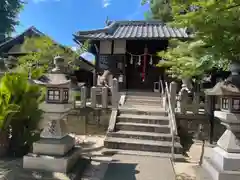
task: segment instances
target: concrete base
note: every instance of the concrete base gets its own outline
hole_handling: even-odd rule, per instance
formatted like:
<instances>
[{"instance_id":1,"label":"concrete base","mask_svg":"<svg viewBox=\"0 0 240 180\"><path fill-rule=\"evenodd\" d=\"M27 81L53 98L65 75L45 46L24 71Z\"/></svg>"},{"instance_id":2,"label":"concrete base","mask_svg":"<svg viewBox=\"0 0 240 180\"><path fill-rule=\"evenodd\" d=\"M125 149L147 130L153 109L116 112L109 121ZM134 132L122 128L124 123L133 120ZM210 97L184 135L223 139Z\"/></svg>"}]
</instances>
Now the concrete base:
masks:
<instances>
[{"instance_id":1,"label":"concrete base","mask_svg":"<svg viewBox=\"0 0 240 180\"><path fill-rule=\"evenodd\" d=\"M212 159L218 166L222 171L236 171L240 172L240 154L238 153L229 153L224 150L223 149L219 147L216 147L212 149L213 151L212 155L213 153Z\"/></svg>"},{"instance_id":2,"label":"concrete base","mask_svg":"<svg viewBox=\"0 0 240 180\"><path fill-rule=\"evenodd\" d=\"M63 156L64 155L70 150L72 149L75 143L75 142L74 138L68 135L60 139L44 139L46 138L41 139L33 144L33 152L34 154L51 155Z\"/></svg>"},{"instance_id":3,"label":"concrete base","mask_svg":"<svg viewBox=\"0 0 240 180\"><path fill-rule=\"evenodd\" d=\"M50 156L33 154L29 154L24 156L23 159L23 168L27 169L46 170L44 171L58 172L67 173L75 164L79 158L80 156L80 149L78 148L74 148L68 153L64 156Z\"/></svg>"},{"instance_id":4,"label":"concrete base","mask_svg":"<svg viewBox=\"0 0 240 180\"><path fill-rule=\"evenodd\" d=\"M213 180L239 180L240 178L240 171L225 171L221 170L219 166L209 158L204 157L203 163L202 165L205 170L209 173Z\"/></svg>"}]
</instances>

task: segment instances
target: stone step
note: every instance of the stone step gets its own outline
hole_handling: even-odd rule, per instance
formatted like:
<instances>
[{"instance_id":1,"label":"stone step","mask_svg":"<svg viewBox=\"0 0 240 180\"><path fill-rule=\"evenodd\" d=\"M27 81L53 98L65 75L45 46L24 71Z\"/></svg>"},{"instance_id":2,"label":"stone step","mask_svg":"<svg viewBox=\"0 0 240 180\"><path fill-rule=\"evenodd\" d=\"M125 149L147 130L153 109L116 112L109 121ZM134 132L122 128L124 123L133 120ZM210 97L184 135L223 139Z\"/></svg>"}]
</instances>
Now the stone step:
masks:
<instances>
[{"instance_id":1,"label":"stone step","mask_svg":"<svg viewBox=\"0 0 240 180\"><path fill-rule=\"evenodd\" d=\"M136 102L141 101L139 102L143 101L141 102L157 103L161 103L162 102L160 98L155 98L157 97L152 98L148 97L128 97L127 96L126 101L131 102Z\"/></svg>"},{"instance_id":2,"label":"stone step","mask_svg":"<svg viewBox=\"0 0 240 180\"><path fill-rule=\"evenodd\" d=\"M152 107L153 106L157 106L159 108L163 107L162 104L163 103L158 102L154 103L150 103L145 101L135 101L137 102L131 101L126 101L125 104L128 105L137 105L148 106Z\"/></svg>"},{"instance_id":3,"label":"stone step","mask_svg":"<svg viewBox=\"0 0 240 180\"><path fill-rule=\"evenodd\" d=\"M115 132L111 132L107 134L108 137L112 137L125 138L139 139L143 140L147 140L164 141L172 141L172 136L171 134L157 133L147 132L131 131L123 131L122 130ZM179 137L175 137L175 141L178 142L179 142Z\"/></svg>"},{"instance_id":4,"label":"stone step","mask_svg":"<svg viewBox=\"0 0 240 180\"><path fill-rule=\"evenodd\" d=\"M165 125L151 124L136 123L126 122L117 122L116 124L116 128L117 130L134 131L148 132L163 133L170 133L170 129L169 125Z\"/></svg>"},{"instance_id":5,"label":"stone step","mask_svg":"<svg viewBox=\"0 0 240 180\"><path fill-rule=\"evenodd\" d=\"M138 123L155 124L168 125L169 123L169 118L166 116L161 116L147 115L143 115L127 114L121 114L117 117L117 121L120 122L127 122Z\"/></svg>"},{"instance_id":6,"label":"stone step","mask_svg":"<svg viewBox=\"0 0 240 180\"><path fill-rule=\"evenodd\" d=\"M171 153L171 148L172 144L171 142L163 141L142 140L136 139L124 138L106 137L105 141L104 142L104 146L107 148L114 149L131 150L146 151L150 152L154 152ZM181 154L182 152L182 148L180 144L180 143L177 142L176 141L174 150L176 154Z\"/></svg>"},{"instance_id":7,"label":"stone step","mask_svg":"<svg viewBox=\"0 0 240 180\"><path fill-rule=\"evenodd\" d=\"M152 92L136 92L132 91L134 92L128 92L126 93L127 97L132 96L139 96L137 97L142 96L145 97L143 96L148 97L159 97L162 95L160 93Z\"/></svg>"},{"instance_id":8,"label":"stone step","mask_svg":"<svg viewBox=\"0 0 240 180\"><path fill-rule=\"evenodd\" d=\"M109 155L120 154L127 155L131 155L146 156L155 157L168 158L172 158L172 154L170 153L153 152L141 151L134 150L130 150L114 149L105 148L102 150L102 154ZM178 162L180 162L185 161L185 157L181 154L174 154L174 160Z\"/></svg>"},{"instance_id":9,"label":"stone step","mask_svg":"<svg viewBox=\"0 0 240 180\"><path fill-rule=\"evenodd\" d=\"M158 106L154 107L156 106L150 106L152 107L147 106L137 105L129 105L125 104L125 105L119 108L120 113L123 114L128 114L145 115L150 115L161 116L165 116L167 113L166 114L165 109Z\"/></svg>"}]
</instances>

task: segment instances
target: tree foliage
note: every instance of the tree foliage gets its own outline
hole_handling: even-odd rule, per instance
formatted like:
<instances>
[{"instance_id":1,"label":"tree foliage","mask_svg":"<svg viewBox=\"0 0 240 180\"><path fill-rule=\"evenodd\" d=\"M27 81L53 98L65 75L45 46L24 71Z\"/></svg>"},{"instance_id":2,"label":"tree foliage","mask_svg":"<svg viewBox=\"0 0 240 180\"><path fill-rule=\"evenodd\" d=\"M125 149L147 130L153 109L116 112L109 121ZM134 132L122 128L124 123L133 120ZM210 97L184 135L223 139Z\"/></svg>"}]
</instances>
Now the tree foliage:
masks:
<instances>
[{"instance_id":1,"label":"tree foliage","mask_svg":"<svg viewBox=\"0 0 240 180\"><path fill-rule=\"evenodd\" d=\"M172 26L183 28L187 28L193 36L190 41L186 42L175 41L174 46L170 46L167 51L158 54L168 60L163 63L159 66L167 66L169 69L169 73L179 77L179 78L187 76L197 76L201 75L208 70L212 68L218 68L226 70L228 68L229 62L239 60L240 50L240 27L239 23L240 15L240 2L237 0L228 0L224 1L208 0L171 0L169 2L172 11L173 21L169 23ZM162 19L160 15L158 19Z\"/></svg>"},{"instance_id":2,"label":"tree foliage","mask_svg":"<svg viewBox=\"0 0 240 180\"><path fill-rule=\"evenodd\" d=\"M149 12L148 10L145 14L145 17L148 19L157 19L162 21L163 22L168 22L173 20L172 12L171 7L168 1L169 0L142 0L142 5L144 5L148 3L150 7Z\"/></svg>"},{"instance_id":3,"label":"tree foliage","mask_svg":"<svg viewBox=\"0 0 240 180\"><path fill-rule=\"evenodd\" d=\"M206 0L202 1L196 0L172 0L172 7L174 15L174 20L173 25L180 27L187 27L191 28L195 35L194 39L201 40L207 45L206 52L211 54L217 59L227 59L233 61L239 59L240 51L239 47L240 45L240 26L239 22L240 16L240 0L224 0L226 1ZM184 9L185 14L178 13ZM191 7L197 7L194 12Z\"/></svg>"},{"instance_id":4,"label":"tree foliage","mask_svg":"<svg viewBox=\"0 0 240 180\"><path fill-rule=\"evenodd\" d=\"M205 44L203 41L199 40L198 41L182 42L178 40L175 39L170 41L170 44L168 50L166 51L159 52L158 55L164 59L166 59L167 60L159 63L158 66L162 66L166 67L168 73L172 76L176 78L182 79L185 78L194 77L198 79L202 77L206 71L210 70L214 67L225 69L228 64L226 61L223 60L221 61L225 63L219 64L219 61L214 59L212 55L208 53L206 53Z\"/></svg>"},{"instance_id":5,"label":"tree foliage","mask_svg":"<svg viewBox=\"0 0 240 180\"><path fill-rule=\"evenodd\" d=\"M90 44L88 40L85 41L77 47L75 52L79 55L81 55L83 53L88 51L90 47Z\"/></svg>"},{"instance_id":6,"label":"tree foliage","mask_svg":"<svg viewBox=\"0 0 240 180\"><path fill-rule=\"evenodd\" d=\"M23 7L23 1L21 0L1 0L0 3L0 35L4 35L9 34L14 31L14 27L19 23L18 19L18 15L20 11Z\"/></svg>"},{"instance_id":7,"label":"tree foliage","mask_svg":"<svg viewBox=\"0 0 240 180\"><path fill-rule=\"evenodd\" d=\"M54 57L58 55L63 57L68 65L70 65L73 69L75 59L77 58L77 53L76 53L69 48L58 44L48 37L44 36L45 37L34 37L25 39L24 43L21 50L27 53L25 56L20 57L18 61L19 63L19 68L18 66L19 71L24 72L28 72L31 67L31 73L33 78L35 78L41 75L45 72L50 68L52 68L53 62Z\"/></svg>"}]
</instances>

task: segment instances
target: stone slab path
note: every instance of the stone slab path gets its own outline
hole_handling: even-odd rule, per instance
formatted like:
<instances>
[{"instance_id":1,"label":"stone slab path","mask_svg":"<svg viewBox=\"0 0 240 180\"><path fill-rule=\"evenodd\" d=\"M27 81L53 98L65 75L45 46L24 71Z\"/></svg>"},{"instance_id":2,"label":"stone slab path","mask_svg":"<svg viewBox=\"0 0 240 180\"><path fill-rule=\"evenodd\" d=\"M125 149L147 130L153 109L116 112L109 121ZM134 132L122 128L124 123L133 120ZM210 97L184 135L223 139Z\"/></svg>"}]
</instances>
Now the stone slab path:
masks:
<instances>
[{"instance_id":1,"label":"stone slab path","mask_svg":"<svg viewBox=\"0 0 240 180\"><path fill-rule=\"evenodd\" d=\"M129 155L114 155L112 161L109 165L103 180L175 180L175 175L173 166L170 159L168 158L149 157Z\"/></svg>"}]
</instances>

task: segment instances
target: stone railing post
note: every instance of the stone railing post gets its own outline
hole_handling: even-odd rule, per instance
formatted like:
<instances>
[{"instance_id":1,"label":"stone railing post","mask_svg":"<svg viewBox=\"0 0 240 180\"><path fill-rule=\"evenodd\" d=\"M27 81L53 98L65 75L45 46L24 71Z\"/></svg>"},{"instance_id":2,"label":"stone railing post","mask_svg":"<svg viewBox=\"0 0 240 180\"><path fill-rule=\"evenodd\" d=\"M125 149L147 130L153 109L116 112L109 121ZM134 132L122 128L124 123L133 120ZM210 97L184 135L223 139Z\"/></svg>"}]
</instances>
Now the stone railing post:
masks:
<instances>
[{"instance_id":1,"label":"stone railing post","mask_svg":"<svg viewBox=\"0 0 240 180\"><path fill-rule=\"evenodd\" d=\"M96 104L97 100L96 96L97 94L96 93L97 89L94 85L91 89L91 106L92 108L96 108Z\"/></svg>"},{"instance_id":2,"label":"stone railing post","mask_svg":"<svg viewBox=\"0 0 240 180\"><path fill-rule=\"evenodd\" d=\"M80 93L81 99L81 108L85 108L86 107L87 95L87 89L84 85L81 89L81 95Z\"/></svg>"},{"instance_id":3,"label":"stone railing post","mask_svg":"<svg viewBox=\"0 0 240 180\"><path fill-rule=\"evenodd\" d=\"M179 103L180 113L185 114L187 110L188 106L188 99L189 99L187 90L186 89L182 89L179 93Z\"/></svg>"},{"instance_id":4,"label":"stone railing post","mask_svg":"<svg viewBox=\"0 0 240 180\"><path fill-rule=\"evenodd\" d=\"M194 114L198 114L200 106L200 97L199 93L194 93L193 101L192 106L192 111Z\"/></svg>"},{"instance_id":5,"label":"stone railing post","mask_svg":"<svg viewBox=\"0 0 240 180\"><path fill-rule=\"evenodd\" d=\"M108 106L108 88L107 87L103 87L102 90L102 108L107 108Z\"/></svg>"},{"instance_id":6,"label":"stone railing post","mask_svg":"<svg viewBox=\"0 0 240 180\"><path fill-rule=\"evenodd\" d=\"M118 80L115 78L114 77L112 84L112 106L113 108L117 108L118 107L119 93L119 89L118 85L119 87Z\"/></svg>"},{"instance_id":7,"label":"stone railing post","mask_svg":"<svg viewBox=\"0 0 240 180\"><path fill-rule=\"evenodd\" d=\"M171 104L173 112L174 113L175 112L176 102L177 88L177 83L175 82L171 82L170 85L170 90Z\"/></svg>"}]
</instances>

